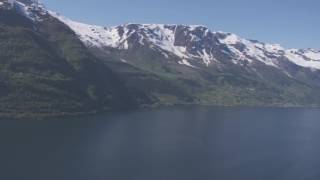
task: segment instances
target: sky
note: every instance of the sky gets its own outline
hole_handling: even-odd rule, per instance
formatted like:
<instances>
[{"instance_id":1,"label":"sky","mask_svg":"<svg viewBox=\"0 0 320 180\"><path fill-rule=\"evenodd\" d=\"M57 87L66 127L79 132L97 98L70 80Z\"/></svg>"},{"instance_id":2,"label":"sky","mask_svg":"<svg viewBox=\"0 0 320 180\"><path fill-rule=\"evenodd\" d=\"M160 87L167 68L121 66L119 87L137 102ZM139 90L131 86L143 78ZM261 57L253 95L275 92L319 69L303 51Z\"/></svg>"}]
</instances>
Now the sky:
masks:
<instances>
[{"instance_id":1,"label":"sky","mask_svg":"<svg viewBox=\"0 0 320 180\"><path fill-rule=\"evenodd\" d=\"M86 23L107 26L113 26L128 23L144 23L177 24L204 25L215 31L232 32L244 38L257 40L270 43L276 43L288 48L312 48L320 50L320 0L42 0L48 9L55 11L74 20Z\"/></svg>"}]
</instances>

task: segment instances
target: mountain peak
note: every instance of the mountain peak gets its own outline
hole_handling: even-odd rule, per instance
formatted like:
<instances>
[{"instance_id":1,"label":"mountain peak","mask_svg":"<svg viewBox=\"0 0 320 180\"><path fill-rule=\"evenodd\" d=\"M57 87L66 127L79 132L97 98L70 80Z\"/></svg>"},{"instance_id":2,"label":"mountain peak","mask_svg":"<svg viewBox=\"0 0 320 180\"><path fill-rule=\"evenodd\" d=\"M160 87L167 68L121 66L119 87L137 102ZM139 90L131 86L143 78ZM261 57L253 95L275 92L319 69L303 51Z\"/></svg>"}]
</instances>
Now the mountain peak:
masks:
<instances>
[{"instance_id":1,"label":"mountain peak","mask_svg":"<svg viewBox=\"0 0 320 180\"><path fill-rule=\"evenodd\" d=\"M13 9L22 15L34 21L41 21L43 16L48 14L48 12L43 4L38 0L0 0L0 8Z\"/></svg>"}]
</instances>

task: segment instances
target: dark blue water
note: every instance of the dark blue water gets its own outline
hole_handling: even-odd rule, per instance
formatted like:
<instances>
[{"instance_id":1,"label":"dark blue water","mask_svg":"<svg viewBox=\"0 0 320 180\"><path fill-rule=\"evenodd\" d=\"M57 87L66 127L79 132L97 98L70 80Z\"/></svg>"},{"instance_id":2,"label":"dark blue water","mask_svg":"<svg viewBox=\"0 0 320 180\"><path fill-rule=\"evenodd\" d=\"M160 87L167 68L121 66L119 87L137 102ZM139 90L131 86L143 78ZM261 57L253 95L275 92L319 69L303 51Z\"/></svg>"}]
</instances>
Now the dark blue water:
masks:
<instances>
[{"instance_id":1,"label":"dark blue water","mask_svg":"<svg viewBox=\"0 0 320 180\"><path fill-rule=\"evenodd\" d=\"M185 107L183 108L169 108L131 112L114 113L68 120L64 119L45 121L0 121L0 180L7 180L320 180L320 109L282 108L231 108Z\"/></svg>"}]
</instances>

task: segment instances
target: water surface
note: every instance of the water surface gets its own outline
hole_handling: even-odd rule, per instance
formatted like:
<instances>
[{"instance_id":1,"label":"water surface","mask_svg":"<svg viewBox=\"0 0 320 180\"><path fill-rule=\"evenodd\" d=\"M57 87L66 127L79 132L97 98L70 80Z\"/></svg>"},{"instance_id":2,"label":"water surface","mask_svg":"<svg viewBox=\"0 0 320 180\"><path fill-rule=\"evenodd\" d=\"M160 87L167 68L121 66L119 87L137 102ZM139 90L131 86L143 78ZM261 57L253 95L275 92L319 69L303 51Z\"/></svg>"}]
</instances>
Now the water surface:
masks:
<instances>
[{"instance_id":1,"label":"water surface","mask_svg":"<svg viewBox=\"0 0 320 180\"><path fill-rule=\"evenodd\" d=\"M291 180L320 180L320 109L288 108L225 108L203 107L180 107L117 113L109 113L101 115L72 119L63 119L43 121L0 121L0 179L7 180L129 180Z\"/></svg>"}]
</instances>

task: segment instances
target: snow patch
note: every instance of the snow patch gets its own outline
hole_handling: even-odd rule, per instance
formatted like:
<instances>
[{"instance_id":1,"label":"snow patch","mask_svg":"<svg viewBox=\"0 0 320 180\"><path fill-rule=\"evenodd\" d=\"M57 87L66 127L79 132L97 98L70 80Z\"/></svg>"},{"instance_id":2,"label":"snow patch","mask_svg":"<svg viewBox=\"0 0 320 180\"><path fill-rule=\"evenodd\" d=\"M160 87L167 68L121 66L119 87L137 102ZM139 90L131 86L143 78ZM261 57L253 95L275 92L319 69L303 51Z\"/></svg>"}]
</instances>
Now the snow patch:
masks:
<instances>
[{"instance_id":1,"label":"snow patch","mask_svg":"<svg viewBox=\"0 0 320 180\"><path fill-rule=\"evenodd\" d=\"M225 44L232 53L234 58L233 61L234 62L238 63L237 60L243 61L247 61L251 63L255 61L259 61L269 66L272 66L278 68L277 63L277 59L274 59L277 57L283 56L278 52L285 50L280 45L276 44L265 44L260 42L254 41L249 40L241 38L234 34L228 33L219 32L220 34L224 34L225 38L219 40L220 43ZM273 58L269 55L273 55L275 58ZM238 46L243 46L241 47Z\"/></svg>"},{"instance_id":2,"label":"snow patch","mask_svg":"<svg viewBox=\"0 0 320 180\"><path fill-rule=\"evenodd\" d=\"M10 6L15 9L23 15L33 21L42 21L41 15L46 15L48 12L45 7L40 1L36 0L29 0L29 2L22 2L15 0L9 0L8 3L12 5Z\"/></svg>"},{"instance_id":3,"label":"snow patch","mask_svg":"<svg viewBox=\"0 0 320 180\"><path fill-rule=\"evenodd\" d=\"M197 68L195 66L191 65L189 61L185 59L183 59L177 63L179 63L179 64L188 66L193 68Z\"/></svg>"},{"instance_id":4,"label":"snow patch","mask_svg":"<svg viewBox=\"0 0 320 180\"><path fill-rule=\"evenodd\" d=\"M120 59L120 61L124 63L128 63L128 61L124 59Z\"/></svg>"},{"instance_id":5,"label":"snow patch","mask_svg":"<svg viewBox=\"0 0 320 180\"><path fill-rule=\"evenodd\" d=\"M320 59L316 59L320 56L320 53L317 53L308 51L304 53L300 54L299 55L299 51L295 50L287 50L285 54L285 57L290 61L296 64L296 65L308 68L316 69L320 69ZM307 58L307 59L305 58L306 56Z\"/></svg>"},{"instance_id":6,"label":"snow patch","mask_svg":"<svg viewBox=\"0 0 320 180\"><path fill-rule=\"evenodd\" d=\"M206 65L207 66L209 66L214 58L212 54L209 55L204 48L202 51L202 56L201 57Z\"/></svg>"},{"instance_id":7,"label":"snow patch","mask_svg":"<svg viewBox=\"0 0 320 180\"><path fill-rule=\"evenodd\" d=\"M238 36L234 34L229 33L225 35L228 35L223 39L218 40L221 42L219 43L221 43L229 45L234 45L240 42L240 40ZM220 33L222 33L221 31Z\"/></svg>"},{"instance_id":8,"label":"snow patch","mask_svg":"<svg viewBox=\"0 0 320 180\"><path fill-rule=\"evenodd\" d=\"M86 24L73 21L55 12L51 11L49 11L50 14L64 23L72 29L80 38L87 46L102 48L105 47L110 47L122 49L128 49L128 45L126 41L127 36L120 36L117 28L106 28L101 26L91 25ZM128 33L127 29L124 34Z\"/></svg>"},{"instance_id":9,"label":"snow patch","mask_svg":"<svg viewBox=\"0 0 320 180\"><path fill-rule=\"evenodd\" d=\"M314 60L316 60L320 61L320 52L308 51L309 52L305 52L303 55L308 58Z\"/></svg>"}]
</instances>

